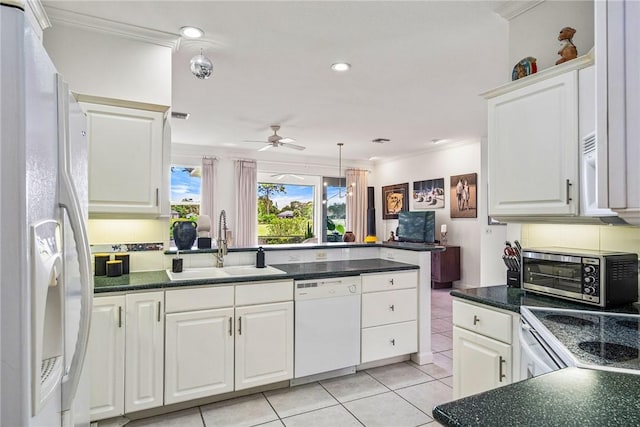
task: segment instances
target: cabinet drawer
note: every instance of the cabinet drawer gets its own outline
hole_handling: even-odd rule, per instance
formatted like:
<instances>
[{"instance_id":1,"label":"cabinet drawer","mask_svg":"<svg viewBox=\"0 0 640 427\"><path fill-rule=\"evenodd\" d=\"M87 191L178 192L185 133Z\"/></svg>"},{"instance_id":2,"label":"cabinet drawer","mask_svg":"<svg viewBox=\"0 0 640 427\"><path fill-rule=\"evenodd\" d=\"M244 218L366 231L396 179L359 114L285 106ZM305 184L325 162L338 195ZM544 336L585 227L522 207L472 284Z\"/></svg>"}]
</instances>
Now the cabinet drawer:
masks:
<instances>
[{"instance_id":1,"label":"cabinet drawer","mask_svg":"<svg viewBox=\"0 0 640 427\"><path fill-rule=\"evenodd\" d=\"M417 352L417 321L396 324L362 329L361 363Z\"/></svg>"},{"instance_id":2,"label":"cabinet drawer","mask_svg":"<svg viewBox=\"0 0 640 427\"><path fill-rule=\"evenodd\" d=\"M234 304L234 293L233 286L224 286L220 287L212 287L172 290L166 291L165 299L166 309L167 313L187 311L192 311L217 308L232 307Z\"/></svg>"},{"instance_id":3,"label":"cabinet drawer","mask_svg":"<svg viewBox=\"0 0 640 427\"><path fill-rule=\"evenodd\" d=\"M512 317L508 314L455 300L453 302L453 321L454 325L458 326L501 341L507 343L512 343Z\"/></svg>"},{"instance_id":4,"label":"cabinet drawer","mask_svg":"<svg viewBox=\"0 0 640 427\"><path fill-rule=\"evenodd\" d=\"M413 320L417 319L417 304L416 289L404 289L404 290L381 292L362 294L362 326L363 328Z\"/></svg>"},{"instance_id":5,"label":"cabinet drawer","mask_svg":"<svg viewBox=\"0 0 640 427\"><path fill-rule=\"evenodd\" d=\"M293 280L286 281L260 282L253 282L249 284L237 284L235 288L235 302L236 306L257 304L269 303L293 300Z\"/></svg>"},{"instance_id":6,"label":"cabinet drawer","mask_svg":"<svg viewBox=\"0 0 640 427\"><path fill-rule=\"evenodd\" d=\"M418 280L417 270L410 271L394 272L374 274L362 274L362 293L409 288L416 288Z\"/></svg>"}]
</instances>

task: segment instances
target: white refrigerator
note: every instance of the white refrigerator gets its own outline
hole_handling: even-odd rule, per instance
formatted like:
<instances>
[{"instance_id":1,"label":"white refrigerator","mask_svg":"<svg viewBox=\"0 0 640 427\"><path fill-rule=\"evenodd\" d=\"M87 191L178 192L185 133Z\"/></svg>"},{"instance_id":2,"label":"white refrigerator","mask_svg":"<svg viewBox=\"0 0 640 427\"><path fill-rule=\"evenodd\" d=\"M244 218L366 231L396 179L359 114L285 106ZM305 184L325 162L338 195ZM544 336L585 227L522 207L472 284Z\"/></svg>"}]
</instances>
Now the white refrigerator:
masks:
<instances>
[{"instance_id":1,"label":"white refrigerator","mask_svg":"<svg viewBox=\"0 0 640 427\"><path fill-rule=\"evenodd\" d=\"M90 322L93 285L86 228L87 216L87 142L85 132L85 117L56 70L25 16L22 2L0 0L0 240L0 355L0 425L4 427L89 425L89 392L87 376L80 376L85 359Z\"/></svg>"}]
</instances>

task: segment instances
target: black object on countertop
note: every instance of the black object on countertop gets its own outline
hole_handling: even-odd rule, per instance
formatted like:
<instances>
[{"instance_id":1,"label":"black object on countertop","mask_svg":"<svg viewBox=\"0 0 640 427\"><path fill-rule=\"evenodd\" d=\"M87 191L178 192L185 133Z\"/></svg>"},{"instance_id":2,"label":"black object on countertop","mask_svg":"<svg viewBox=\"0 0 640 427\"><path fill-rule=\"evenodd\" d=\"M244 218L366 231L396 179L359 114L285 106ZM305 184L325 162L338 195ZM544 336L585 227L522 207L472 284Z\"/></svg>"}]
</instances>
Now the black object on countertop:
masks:
<instances>
[{"instance_id":1,"label":"black object on countertop","mask_svg":"<svg viewBox=\"0 0 640 427\"><path fill-rule=\"evenodd\" d=\"M181 258L174 258L172 261L172 272L175 273L179 273L183 271L183 259Z\"/></svg>"},{"instance_id":2,"label":"black object on countertop","mask_svg":"<svg viewBox=\"0 0 640 427\"><path fill-rule=\"evenodd\" d=\"M265 253L262 247L259 247L256 254L256 268L265 268Z\"/></svg>"}]
</instances>

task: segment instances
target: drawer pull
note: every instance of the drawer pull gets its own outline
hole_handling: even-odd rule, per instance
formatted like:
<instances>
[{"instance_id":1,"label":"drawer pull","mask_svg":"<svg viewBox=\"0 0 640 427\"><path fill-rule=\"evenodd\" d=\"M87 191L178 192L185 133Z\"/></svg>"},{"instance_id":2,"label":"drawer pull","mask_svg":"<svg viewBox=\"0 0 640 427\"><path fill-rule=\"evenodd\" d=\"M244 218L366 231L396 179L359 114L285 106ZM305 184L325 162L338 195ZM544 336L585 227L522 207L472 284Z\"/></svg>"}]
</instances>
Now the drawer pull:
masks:
<instances>
[{"instance_id":1,"label":"drawer pull","mask_svg":"<svg viewBox=\"0 0 640 427\"><path fill-rule=\"evenodd\" d=\"M390 341L391 345L395 346L395 339L391 339Z\"/></svg>"},{"instance_id":2,"label":"drawer pull","mask_svg":"<svg viewBox=\"0 0 640 427\"><path fill-rule=\"evenodd\" d=\"M233 332L232 327L233 319L231 315L229 318L229 336L232 336Z\"/></svg>"},{"instance_id":3,"label":"drawer pull","mask_svg":"<svg viewBox=\"0 0 640 427\"><path fill-rule=\"evenodd\" d=\"M242 327L241 320L241 315L238 319L239 328L238 329L238 333L240 336L242 332L241 331Z\"/></svg>"},{"instance_id":4,"label":"drawer pull","mask_svg":"<svg viewBox=\"0 0 640 427\"><path fill-rule=\"evenodd\" d=\"M502 382L503 378L506 378L506 374L503 373L503 366L506 362L506 361L501 355L499 358L499 382Z\"/></svg>"},{"instance_id":5,"label":"drawer pull","mask_svg":"<svg viewBox=\"0 0 640 427\"><path fill-rule=\"evenodd\" d=\"M118 327L121 328L122 328L122 306L119 306L118 309Z\"/></svg>"},{"instance_id":6,"label":"drawer pull","mask_svg":"<svg viewBox=\"0 0 640 427\"><path fill-rule=\"evenodd\" d=\"M158 301L157 306L157 321L160 322L161 322L161 301Z\"/></svg>"},{"instance_id":7,"label":"drawer pull","mask_svg":"<svg viewBox=\"0 0 640 427\"><path fill-rule=\"evenodd\" d=\"M393 287L394 283L394 279L393 278L389 280L389 282Z\"/></svg>"},{"instance_id":8,"label":"drawer pull","mask_svg":"<svg viewBox=\"0 0 640 427\"><path fill-rule=\"evenodd\" d=\"M391 311L395 311L395 307L394 305L390 305L389 308Z\"/></svg>"},{"instance_id":9,"label":"drawer pull","mask_svg":"<svg viewBox=\"0 0 640 427\"><path fill-rule=\"evenodd\" d=\"M473 323L474 327L479 321L480 323L480 319L476 316L478 315L474 315L473 319Z\"/></svg>"}]
</instances>

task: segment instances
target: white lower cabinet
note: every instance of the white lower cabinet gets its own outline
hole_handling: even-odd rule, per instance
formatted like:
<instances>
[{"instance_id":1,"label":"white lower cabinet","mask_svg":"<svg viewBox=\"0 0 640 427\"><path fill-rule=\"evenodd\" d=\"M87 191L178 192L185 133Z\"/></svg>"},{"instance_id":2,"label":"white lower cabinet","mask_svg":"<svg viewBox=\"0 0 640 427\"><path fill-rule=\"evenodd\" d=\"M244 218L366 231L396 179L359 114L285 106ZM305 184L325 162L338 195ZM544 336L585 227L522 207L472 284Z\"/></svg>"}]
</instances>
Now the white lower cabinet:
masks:
<instances>
[{"instance_id":1,"label":"white lower cabinet","mask_svg":"<svg viewBox=\"0 0 640 427\"><path fill-rule=\"evenodd\" d=\"M135 293L126 295L126 314L125 373L125 413L163 406L164 351L164 291L143 293Z\"/></svg>"},{"instance_id":2,"label":"white lower cabinet","mask_svg":"<svg viewBox=\"0 0 640 427\"><path fill-rule=\"evenodd\" d=\"M456 399L485 391L508 384L514 381L514 373L519 372L519 342L518 335L519 315L492 307L459 300L454 298L453 307L453 397Z\"/></svg>"},{"instance_id":3,"label":"white lower cabinet","mask_svg":"<svg viewBox=\"0 0 640 427\"><path fill-rule=\"evenodd\" d=\"M240 390L293 378L293 319L293 301L241 307L236 307L236 317L237 329L235 339L236 354L235 361L235 390Z\"/></svg>"},{"instance_id":4,"label":"white lower cabinet","mask_svg":"<svg viewBox=\"0 0 640 427\"><path fill-rule=\"evenodd\" d=\"M229 308L166 314L165 391L165 405L221 393L233 391L234 344L233 327L234 308Z\"/></svg>"},{"instance_id":5,"label":"white lower cabinet","mask_svg":"<svg viewBox=\"0 0 640 427\"><path fill-rule=\"evenodd\" d=\"M454 326L453 336L454 354L453 368L454 378L454 397L458 398L478 393L504 385L512 382L511 374L512 364L511 346L501 342L467 330Z\"/></svg>"},{"instance_id":6,"label":"white lower cabinet","mask_svg":"<svg viewBox=\"0 0 640 427\"><path fill-rule=\"evenodd\" d=\"M417 272L413 270L386 273L368 274L362 274L362 302L361 363L369 362L417 352Z\"/></svg>"},{"instance_id":7,"label":"white lower cabinet","mask_svg":"<svg viewBox=\"0 0 640 427\"><path fill-rule=\"evenodd\" d=\"M125 296L111 296L94 298L90 334L87 352L87 363L83 375L88 374L90 378L90 413L91 421L118 416L124 413L124 354L125 337L124 318Z\"/></svg>"}]
</instances>

